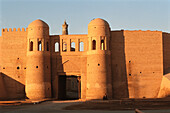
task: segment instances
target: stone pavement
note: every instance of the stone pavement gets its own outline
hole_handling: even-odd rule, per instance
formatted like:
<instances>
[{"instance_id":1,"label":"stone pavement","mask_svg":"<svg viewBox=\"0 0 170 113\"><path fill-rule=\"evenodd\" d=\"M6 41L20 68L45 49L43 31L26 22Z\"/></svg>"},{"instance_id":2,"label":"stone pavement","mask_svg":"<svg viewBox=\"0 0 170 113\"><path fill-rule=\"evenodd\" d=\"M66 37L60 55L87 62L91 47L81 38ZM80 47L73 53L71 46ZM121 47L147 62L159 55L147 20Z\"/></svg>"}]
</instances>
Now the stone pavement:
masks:
<instances>
[{"instance_id":1,"label":"stone pavement","mask_svg":"<svg viewBox=\"0 0 170 113\"><path fill-rule=\"evenodd\" d=\"M90 113L88 112L93 113L132 113L135 111L109 111L93 110L63 110L64 107L76 104L83 103L80 101L46 101L48 102L44 102L40 104L36 104L22 105L9 105L5 106L7 105L0 106L0 113Z\"/></svg>"},{"instance_id":2,"label":"stone pavement","mask_svg":"<svg viewBox=\"0 0 170 113\"><path fill-rule=\"evenodd\" d=\"M110 111L105 109L103 110L94 110L96 109L90 110L86 109L80 110L82 109L74 110L64 110L66 107L71 106L72 106L84 103L82 100L78 100L60 101L47 101L43 100L39 101L37 100L35 101L29 101L25 102L17 101L5 101L3 102L4 104L0 106L0 113L135 113L135 111L131 109L132 110L116 110ZM170 109L165 109L167 110L141 110L142 112L147 113L170 113ZM96 104L97 101L93 101L92 103ZM99 101L99 103L101 102L102 104L102 101ZM107 101L103 102L106 103L107 103ZM2 102L2 101L0 102L1 104ZM11 103L11 104L8 103L12 102ZM20 103L22 104L17 104Z\"/></svg>"}]
</instances>

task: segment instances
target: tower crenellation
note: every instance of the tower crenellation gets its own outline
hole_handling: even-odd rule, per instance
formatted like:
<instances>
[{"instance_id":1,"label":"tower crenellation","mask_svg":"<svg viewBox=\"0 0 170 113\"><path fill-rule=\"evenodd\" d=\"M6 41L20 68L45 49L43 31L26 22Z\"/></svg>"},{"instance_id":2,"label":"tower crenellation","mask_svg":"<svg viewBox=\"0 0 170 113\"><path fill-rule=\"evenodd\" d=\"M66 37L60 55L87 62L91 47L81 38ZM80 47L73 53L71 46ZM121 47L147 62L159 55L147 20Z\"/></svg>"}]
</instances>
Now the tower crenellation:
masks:
<instances>
[{"instance_id":1,"label":"tower crenellation","mask_svg":"<svg viewBox=\"0 0 170 113\"><path fill-rule=\"evenodd\" d=\"M24 28L2 28L2 33L7 32L26 32L28 30Z\"/></svg>"}]
</instances>

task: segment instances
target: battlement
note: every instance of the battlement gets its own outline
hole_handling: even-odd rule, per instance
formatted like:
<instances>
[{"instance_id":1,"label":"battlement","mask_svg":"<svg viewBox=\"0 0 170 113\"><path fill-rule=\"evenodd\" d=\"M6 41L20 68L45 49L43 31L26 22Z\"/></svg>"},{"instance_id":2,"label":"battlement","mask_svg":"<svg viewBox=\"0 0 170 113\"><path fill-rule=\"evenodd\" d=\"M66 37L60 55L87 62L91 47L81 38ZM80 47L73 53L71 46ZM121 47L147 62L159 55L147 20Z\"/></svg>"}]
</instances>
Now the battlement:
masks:
<instances>
[{"instance_id":1,"label":"battlement","mask_svg":"<svg viewBox=\"0 0 170 113\"><path fill-rule=\"evenodd\" d=\"M7 28L2 28L2 33L7 32L25 32L29 29L28 28L24 29L26 28L12 28L14 29L10 28L9 29Z\"/></svg>"},{"instance_id":2,"label":"battlement","mask_svg":"<svg viewBox=\"0 0 170 113\"><path fill-rule=\"evenodd\" d=\"M125 30L123 31L130 32L160 32L161 33L163 31L153 30L155 31L149 30Z\"/></svg>"}]
</instances>

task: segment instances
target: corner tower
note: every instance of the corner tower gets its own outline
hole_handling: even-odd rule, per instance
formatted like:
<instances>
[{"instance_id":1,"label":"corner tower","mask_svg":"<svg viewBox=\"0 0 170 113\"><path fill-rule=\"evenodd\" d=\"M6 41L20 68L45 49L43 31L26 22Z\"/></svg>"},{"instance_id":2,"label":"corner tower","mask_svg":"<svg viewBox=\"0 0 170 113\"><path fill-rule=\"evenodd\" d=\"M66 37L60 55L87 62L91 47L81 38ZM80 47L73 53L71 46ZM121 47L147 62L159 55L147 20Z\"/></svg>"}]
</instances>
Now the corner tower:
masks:
<instances>
[{"instance_id":1,"label":"corner tower","mask_svg":"<svg viewBox=\"0 0 170 113\"><path fill-rule=\"evenodd\" d=\"M26 81L26 96L30 99L40 99L47 98L51 97L51 75L50 56L50 50L49 46L50 42L49 33L49 27L44 21L40 20L36 20L29 24L28 28L27 43L28 41L27 48L27 62Z\"/></svg>"},{"instance_id":2,"label":"corner tower","mask_svg":"<svg viewBox=\"0 0 170 113\"><path fill-rule=\"evenodd\" d=\"M112 93L111 74L111 67L110 52L109 47L110 33L110 29L109 25L105 20L98 18L97 18L93 20L88 24L88 37L89 49L87 53L87 87L86 98L89 99L102 99L104 95L107 95L108 98L112 98Z\"/></svg>"}]
</instances>

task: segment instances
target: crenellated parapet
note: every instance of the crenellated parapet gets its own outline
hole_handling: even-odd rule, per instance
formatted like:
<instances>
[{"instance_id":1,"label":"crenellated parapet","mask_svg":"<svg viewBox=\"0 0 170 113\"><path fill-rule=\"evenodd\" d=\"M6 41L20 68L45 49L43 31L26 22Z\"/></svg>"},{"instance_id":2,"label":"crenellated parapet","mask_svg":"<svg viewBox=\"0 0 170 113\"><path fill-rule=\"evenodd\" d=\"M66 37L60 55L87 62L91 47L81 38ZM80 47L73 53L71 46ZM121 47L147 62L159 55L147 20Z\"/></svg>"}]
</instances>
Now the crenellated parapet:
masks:
<instances>
[{"instance_id":1,"label":"crenellated parapet","mask_svg":"<svg viewBox=\"0 0 170 113\"><path fill-rule=\"evenodd\" d=\"M25 28L27 29L23 28L12 28L14 29L11 28L7 29L9 28L2 28L2 33L7 32L25 32L29 29Z\"/></svg>"},{"instance_id":2,"label":"crenellated parapet","mask_svg":"<svg viewBox=\"0 0 170 113\"><path fill-rule=\"evenodd\" d=\"M121 31L134 32L155 32L153 33L157 32L161 32L160 33L163 31L153 30L123 30Z\"/></svg>"}]
</instances>

